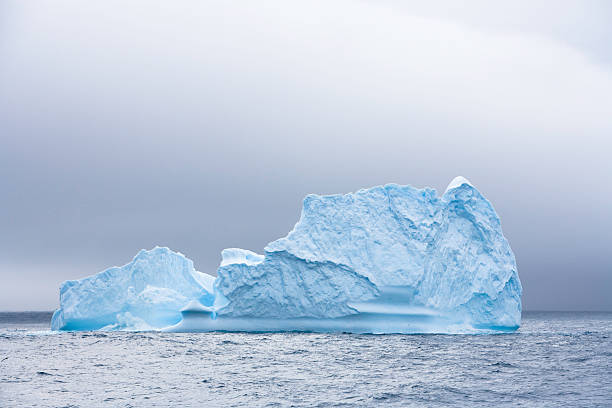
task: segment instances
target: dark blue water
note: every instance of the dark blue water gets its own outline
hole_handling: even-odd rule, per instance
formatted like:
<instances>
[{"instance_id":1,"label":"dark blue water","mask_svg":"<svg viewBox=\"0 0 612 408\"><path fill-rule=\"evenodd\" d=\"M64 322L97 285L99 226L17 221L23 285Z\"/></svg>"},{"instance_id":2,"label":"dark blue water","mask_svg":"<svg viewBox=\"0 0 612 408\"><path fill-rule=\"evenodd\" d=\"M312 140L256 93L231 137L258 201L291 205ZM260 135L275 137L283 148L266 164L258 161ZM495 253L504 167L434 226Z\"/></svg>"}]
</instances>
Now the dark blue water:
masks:
<instances>
[{"instance_id":1,"label":"dark blue water","mask_svg":"<svg viewBox=\"0 0 612 408\"><path fill-rule=\"evenodd\" d=\"M259 407L320 406L375 406L420 407L461 406L612 407L612 313L525 313L521 329L517 333L493 335L396 335L200 333L196 334L144 333L53 333L48 330L50 314L0 314L0 407L54 407L231 406Z\"/></svg>"}]
</instances>

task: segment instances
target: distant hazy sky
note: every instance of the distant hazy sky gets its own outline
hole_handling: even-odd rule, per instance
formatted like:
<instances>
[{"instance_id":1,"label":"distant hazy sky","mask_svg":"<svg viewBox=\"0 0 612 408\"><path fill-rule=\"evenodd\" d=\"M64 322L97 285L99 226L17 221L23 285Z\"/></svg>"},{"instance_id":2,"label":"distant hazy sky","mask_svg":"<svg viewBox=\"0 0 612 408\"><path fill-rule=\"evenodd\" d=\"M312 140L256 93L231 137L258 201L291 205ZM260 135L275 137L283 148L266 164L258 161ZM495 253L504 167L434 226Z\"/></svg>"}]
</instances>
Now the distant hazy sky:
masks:
<instances>
[{"instance_id":1,"label":"distant hazy sky","mask_svg":"<svg viewBox=\"0 0 612 408\"><path fill-rule=\"evenodd\" d=\"M127 264L139 249L162 245L187 254L201 271L214 273L224 247L241 247L261 252L266 243L285 235L298 220L303 196L309 193L338 193L390 182L434 187L441 192L455 175L465 175L493 202L517 259L526 309L612 310L612 2L606 1L421 2L401 1L46 1L0 0L0 310L53 309L58 305L58 288L62 280L85 277L109 266Z\"/></svg>"}]
</instances>

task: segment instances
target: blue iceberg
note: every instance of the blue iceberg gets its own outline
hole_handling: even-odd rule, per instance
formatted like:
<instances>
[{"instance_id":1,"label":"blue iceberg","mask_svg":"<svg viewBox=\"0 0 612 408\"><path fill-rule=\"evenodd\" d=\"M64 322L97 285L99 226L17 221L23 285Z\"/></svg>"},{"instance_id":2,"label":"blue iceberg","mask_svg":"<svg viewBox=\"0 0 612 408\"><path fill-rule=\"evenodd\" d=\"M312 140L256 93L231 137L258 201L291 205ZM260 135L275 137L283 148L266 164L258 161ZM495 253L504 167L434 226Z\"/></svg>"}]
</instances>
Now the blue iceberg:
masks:
<instances>
[{"instance_id":1,"label":"blue iceberg","mask_svg":"<svg viewBox=\"0 0 612 408\"><path fill-rule=\"evenodd\" d=\"M181 254L165 248L157 247L149 251L141 250L131 262L121 267L113 267L87 278L63 282L60 289L60 307L52 317L51 328L55 330L94 330L98 329L117 330L149 330L168 326L178 323L182 318L180 310L193 300L206 304L212 304L214 276L195 271L192 261Z\"/></svg>"},{"instance_id":2,"label":"blue iceberg","mask_svg":"<svg viewBox=\"0 0 612 408\"><path fill-rule=\"evenodd\" d=\"M121 268L113 268L83 280L63 283L60 295L60 308L53 317L52 328L68 330L113 329L135 330L162 329L168 331L303 331L373 333L467 333L517 330L521 321L521 286L513 253L502 233L500 221L492 206L468 180L457 176L440 198L433 189L389 184L342 195L308 195L304 200L300 220L286 237L268 244L263 255L237 248L223 250L217 278L195 271L192 262L164 247L142 252L129 264Z\"/></svg>"}]
</instances>

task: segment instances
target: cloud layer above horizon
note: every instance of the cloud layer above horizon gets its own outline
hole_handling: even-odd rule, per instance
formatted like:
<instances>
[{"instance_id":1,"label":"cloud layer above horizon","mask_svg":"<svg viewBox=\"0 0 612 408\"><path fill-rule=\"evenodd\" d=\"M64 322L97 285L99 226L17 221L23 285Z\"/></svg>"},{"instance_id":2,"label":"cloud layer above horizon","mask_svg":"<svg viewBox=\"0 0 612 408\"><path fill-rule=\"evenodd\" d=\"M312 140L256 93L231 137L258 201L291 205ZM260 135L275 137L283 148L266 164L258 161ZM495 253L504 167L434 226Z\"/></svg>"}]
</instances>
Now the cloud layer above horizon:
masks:
<instances>
[{"instance_id":1,"label":"cloud layer above horizon","mask_svg":"<svg viewBox=\"0 0 612 408\"><path fill-rule=\"evenodd\" d=\"M496 3L475 1L468 7L456 7L454 2L347 1L167 2L100 2L88 4L73 1L3 2L0 6L0 272L0 310L49 309L56 308L60 281L88 276L107 267L126 263L142 248L164 245L188 255L200 271L215 273L223 247L241 247L261 252L265 244L286 234L298 220L302 197L309 193L342 193L389 182L435 187L441 193L454 176L465 175L494 204L515 254L524 286L524 309L612 310L610 261L603 259L610 242L612 119L612 7L609 2L549 1Z\"/></svg>"}]
</instances>

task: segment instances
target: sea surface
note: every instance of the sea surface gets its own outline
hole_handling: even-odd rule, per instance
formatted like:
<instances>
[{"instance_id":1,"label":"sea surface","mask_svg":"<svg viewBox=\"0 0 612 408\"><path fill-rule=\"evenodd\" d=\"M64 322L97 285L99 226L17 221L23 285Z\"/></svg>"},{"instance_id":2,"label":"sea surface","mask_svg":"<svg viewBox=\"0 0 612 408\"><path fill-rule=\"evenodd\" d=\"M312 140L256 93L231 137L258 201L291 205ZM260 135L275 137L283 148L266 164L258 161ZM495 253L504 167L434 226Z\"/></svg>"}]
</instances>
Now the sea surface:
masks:
<instances>
[{"instance_id":1,"label":"sea surface","mask_svg":"<svg viewBox=\"0 0 612 408\"><path fill-rule=\"evenodd\" d=\"M612 407L612 313L574 313L524 312L522 327L516 333L491 335L366 335L298 333L200 333L53 332L49 330L50 313L0 313L0 407L168 407L211 407L234 406L253 407L328 406L455 407L459 406Z\"/></svg>"}]
</instances>

